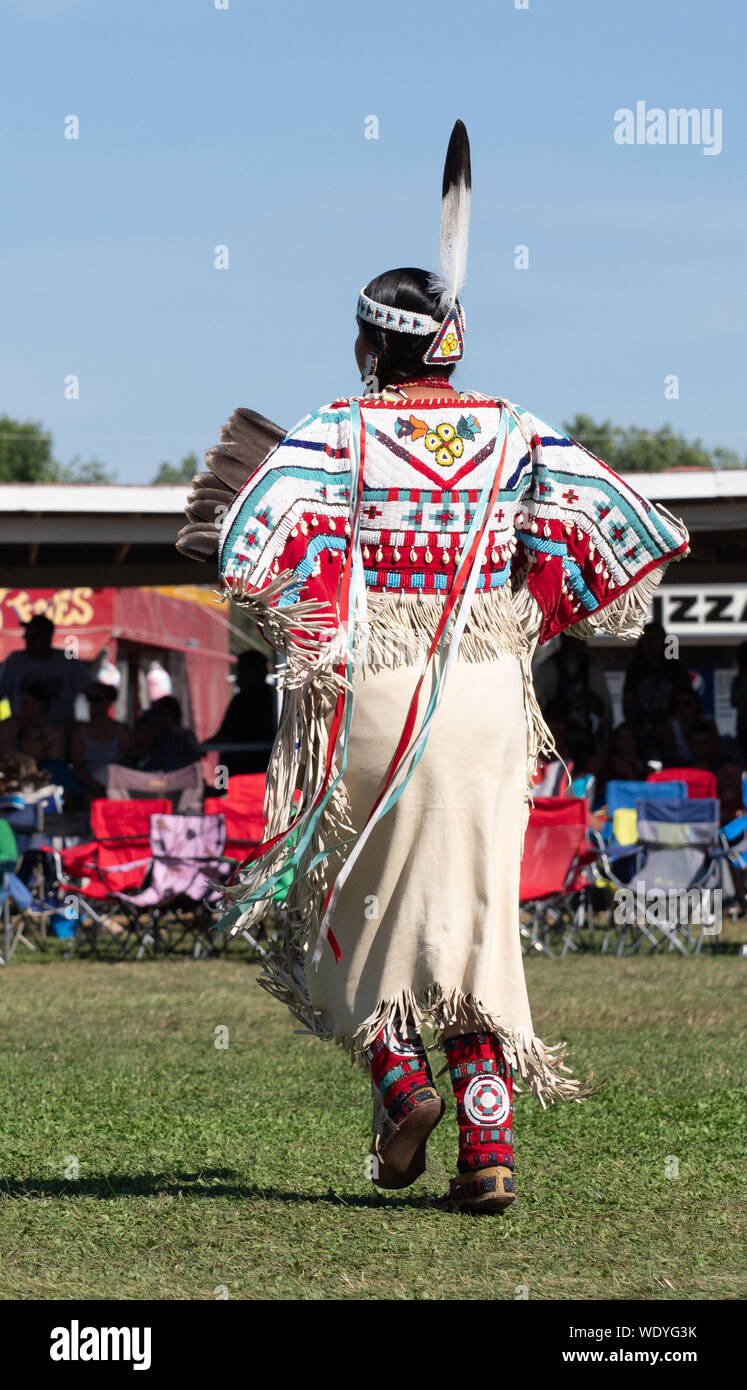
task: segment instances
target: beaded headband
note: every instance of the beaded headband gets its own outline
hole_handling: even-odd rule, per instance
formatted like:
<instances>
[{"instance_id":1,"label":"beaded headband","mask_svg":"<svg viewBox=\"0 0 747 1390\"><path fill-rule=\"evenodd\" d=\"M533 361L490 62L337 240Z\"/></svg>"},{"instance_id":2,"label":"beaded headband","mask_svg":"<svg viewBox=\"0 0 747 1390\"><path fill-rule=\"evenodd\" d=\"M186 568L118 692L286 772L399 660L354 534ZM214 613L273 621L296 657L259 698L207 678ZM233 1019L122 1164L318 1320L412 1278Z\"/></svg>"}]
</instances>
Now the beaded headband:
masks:
<instances>
[{"instance_id":1,"label":"beaded headband","mask_svg":"<svg viewBox=\"0 0 747 1390\"><path fill-rule=\"evenodd\" d=\"M362 289L358 298L357 316L362 319L384 329L400 331L422 336L431 335L439 330L443 324L427 315L401 309L396 309L369 298Z\"/></svg>"},{"instance_id":2,"label":"beaded headband","mask_svg":"<svg viewBox=\"0 0 747 1390\"><path fill-rule=\"evenodd\" d=\"M469 142L463 123L457 120L451 135L444 168L441 211L439 272L429 277L429 289L438 299L438 306L444 317L440 320L413 310L402 309L373 300L362 289L358 297L357 317L382 329L409 333L416 336L436 336L422 356L424 363L447 365L461 360L464 348L465 315L457 296L465 283L471 195L471 176Z\"/></svg>"}]
</instances>

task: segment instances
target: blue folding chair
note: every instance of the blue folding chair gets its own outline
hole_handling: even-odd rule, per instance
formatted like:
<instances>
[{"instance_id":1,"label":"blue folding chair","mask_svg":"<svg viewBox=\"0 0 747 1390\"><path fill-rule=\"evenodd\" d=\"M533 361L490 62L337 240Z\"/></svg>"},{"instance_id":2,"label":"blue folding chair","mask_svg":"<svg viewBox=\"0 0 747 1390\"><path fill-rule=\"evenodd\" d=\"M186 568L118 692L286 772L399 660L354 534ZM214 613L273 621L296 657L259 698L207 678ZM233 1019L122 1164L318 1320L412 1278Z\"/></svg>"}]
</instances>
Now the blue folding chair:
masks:
<instances>
[{"instance_id":1,"label":"blue folding chair","mask_svg":"<svg viewBox=\"0 0 747 1390\"><path fill-rule=\"evenodd\" d=\"M720 932L723 853L719 840L719 801L714 798L669 799L656 796L636 802L638 840L632 876L620 878L613 860L605 862L605 870L616 888L614 921L618 928L617 955L632 955L646 941L656 950L666 946L687 955L700 952L705 936L716 936Z\"/></svg>"}]
</instances>

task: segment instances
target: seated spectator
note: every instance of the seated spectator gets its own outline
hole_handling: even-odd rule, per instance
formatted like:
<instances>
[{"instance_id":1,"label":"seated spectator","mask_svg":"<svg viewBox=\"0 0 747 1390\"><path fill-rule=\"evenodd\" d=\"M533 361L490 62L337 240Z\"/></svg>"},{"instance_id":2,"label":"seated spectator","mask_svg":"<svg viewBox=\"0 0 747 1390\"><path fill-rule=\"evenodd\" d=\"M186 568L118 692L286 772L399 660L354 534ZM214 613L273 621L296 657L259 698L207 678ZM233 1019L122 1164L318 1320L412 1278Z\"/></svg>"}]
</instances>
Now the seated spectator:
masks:
<instances>
[{"instance_id":1,"label":"seated spectator","mask_svg":"<svg viewBox=\"0 0 747 1390\"><path fill-rule=\"evenodd\" d=\"M81 801L81 788L71 767L60 758L52 755L50 751L50 738L47 726L41 721L27 721L20 726L18 732L18 750L23 758L32 761L39 773L43 773L48 784L62 788L65 810L76 809Z\"/></svg>"},{"instance_id":2,"label":"seated spectator","mask_svg":"<svg viewBox=\"0 0 747 1390\"><path fill-rule=\"evenodd\" d=\"M200 754L196 743L183 730L174 727L173 722L153 705L136 719L132 746L126 761L126 765L139 770L153 772L166 772L175 771L199 760Z\"/></svg>"},{"instance_id":3,"label":"seated spectator","mask_svg":"<svg viewBox=\"0 0 747 1390\"><path fill-rule=\"evenodd\" d=\"M220 759L227 769L230 776L267 771L277 726L275 688L267 683L268 668L267 657L256 649L249 649L240 654L237 661L236 678L237 689L226 710L221 724L215 734L205 740L206 744L229 744L246 742L265 743L267 748L253 751L219 753Z\"/></svg>"},{"instance_id":4,"label":"seated spectator","mask_svg":"<svg viewBox=\"0 0 747 1390\"><path fill-rule=\"evenodd\" d=\"M72 740L72 761L74 770L79 782L89 797L99 797L106 794L108 765L124 763L132 747L132 735L128 727L112 717L111 710L117 699L117 689L96 681L88 689L86 696L90 712L90 720L85 724L78 724L74 730Z\"/></svg>"},{"instance_id":5,"label":"seated spectator","mask_svg":"<svg viewBox=\"0 0 747 1390\"><path fill-rule=\"evenodd\" d=\"M693 728L702 717L701 701L692 687L687 690L678 691L674 696L672 708L669 714L659 723L658 730L662 762L665 767L682 767L691 765L692 752L691 737Z\"/></svg>"},{"instance_id":6,"label":"seated spectator","mask_svg":"<svg viewBox=\"0 0 747 1390\"><path fill-rule=\"evenodd\" d=\"M12 715L0 724L0 757L5 758L18 751L18 731L21 725L43 723L47 732L49 747L49 755L64 760L65 748L64 730L61 726L51 724L47 718L49 706L49 693L43 684L33 682L22 687L18 701L18 713Z\"/></svg>"},{"instance_id":7,"label":"seated spectator","mask_svg":"<svg viewBox=\"0 0 747 1390\"><path fill-rule=\"evenodd\" d=\"M667 635L661 623L651 623L646 625L634 652L625 680L623 692L623 706L626 722L632 725L640 751L646 760L661 758L661 723L673 708L676 694L691 689L689 674L686 667L672 654L668 652Z\"/></svg>"},{"instance_id":8,"label":"seated spectator","mask_svg":"<svg viewBox=\"0 0 747 1390\"><path fill-rule=\"evenodd\" d=\"M721 739L715 724L712 720L700 719L694 724L690 734L691 757L688 765L692 767L714 772L720 760L721 750Z\"/></svg>"},{"instance_id":9,"label":"seated spectator","mask_svg":"<svg viewBox=\"0 0 747 1390\"><path fill-rule=\"evenodd\" d=\"M182 724L182 712L179 700L174 695L165 695L154 701L150 708L162 716L168 726L193 744L195 752L194 760L196 761L200 756L197 738L193 730Z\"/></svg>"},{"instance_id":10,"label":"seated spectator","mask_svg":"<svg viewBox=\"0 0 747 1390\"><path fill-rule=\"evenodd\" d=\"M611 735L608 754L604 770L603 778L605 785L611 780L623 780L644 781L649 770L639 752L634 729L630 723L625 721L616 726Z\"/></svg>"},{"instance_id":11,"label":"seated spectator","mask_svg":"<svg viewBox=\"0 0 747 1390\"><path fill-rule=\"evenodd\" d=\"M12 715L20 714L20 698L22 690L32 684L44 686L49 698L47 716L52 725L69 726L75 721L75 698L91 684L91 677L85 664L61 650L53 648L54 624L43 614L36 614L24 625L26 650L11 652L0 668L0 696L9 698Z\"/></svg>"}]
</instances>

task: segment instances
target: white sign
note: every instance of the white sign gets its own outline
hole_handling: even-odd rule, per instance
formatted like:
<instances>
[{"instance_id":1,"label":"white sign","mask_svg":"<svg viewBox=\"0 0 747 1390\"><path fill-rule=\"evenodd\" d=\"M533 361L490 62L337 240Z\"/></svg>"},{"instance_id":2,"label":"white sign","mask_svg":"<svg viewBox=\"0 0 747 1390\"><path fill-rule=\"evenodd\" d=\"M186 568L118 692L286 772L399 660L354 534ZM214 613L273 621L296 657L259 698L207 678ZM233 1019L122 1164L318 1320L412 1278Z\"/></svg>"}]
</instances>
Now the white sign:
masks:
<instances>
[{"instance_id":1,"label":"white sign","mask_svg":"<svg viewBox=\"0 0 747 1390\"><path fill-rule=\"evenodd\" d=\"M649 610L648 619L662 623L666 631L682 637L743 639L747 636L747 584L706 583L698 585L663 585L656 591Z\"/></svg>"}]
</instances>

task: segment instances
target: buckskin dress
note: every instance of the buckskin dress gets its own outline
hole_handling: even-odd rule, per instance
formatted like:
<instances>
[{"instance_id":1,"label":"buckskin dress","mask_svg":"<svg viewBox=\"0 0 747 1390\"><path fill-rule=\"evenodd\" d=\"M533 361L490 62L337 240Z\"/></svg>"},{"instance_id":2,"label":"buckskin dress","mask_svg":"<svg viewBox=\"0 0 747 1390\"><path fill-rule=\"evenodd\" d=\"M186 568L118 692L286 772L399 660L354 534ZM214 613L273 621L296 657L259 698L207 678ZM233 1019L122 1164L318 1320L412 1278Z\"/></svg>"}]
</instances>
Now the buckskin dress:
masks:
<instances>
[{"instance_id":1,"label":"buckskin dress","mask_svg":"<svg viewBox=\"0 0 747 1390\"><path fill-rule=\"evenodd\" d=\"M234 932L260 919L292 871L278 931L259 980L311 1031L361 1055L383 1024L398 1017L439 1029L465 1018L499 1036L509 1063L541 1101L579 1097L580 1087L565 1065L563 1045L549 1046L533 1033L519 934L519 880L522 849L538 755L553 746L534 696L530 664L535 645L566 629L585 639L599 632L635 638L666 564L688 550L683 524L644 499L584 447L505 399L464 393L427 401L386 394L338 400L302 419L252 474L225 518L219 546L223 589L255 617L263 634L282 657L282 714L267 780L265 843L234 883L225 925Z\"/></svg>"}]
</instances>

